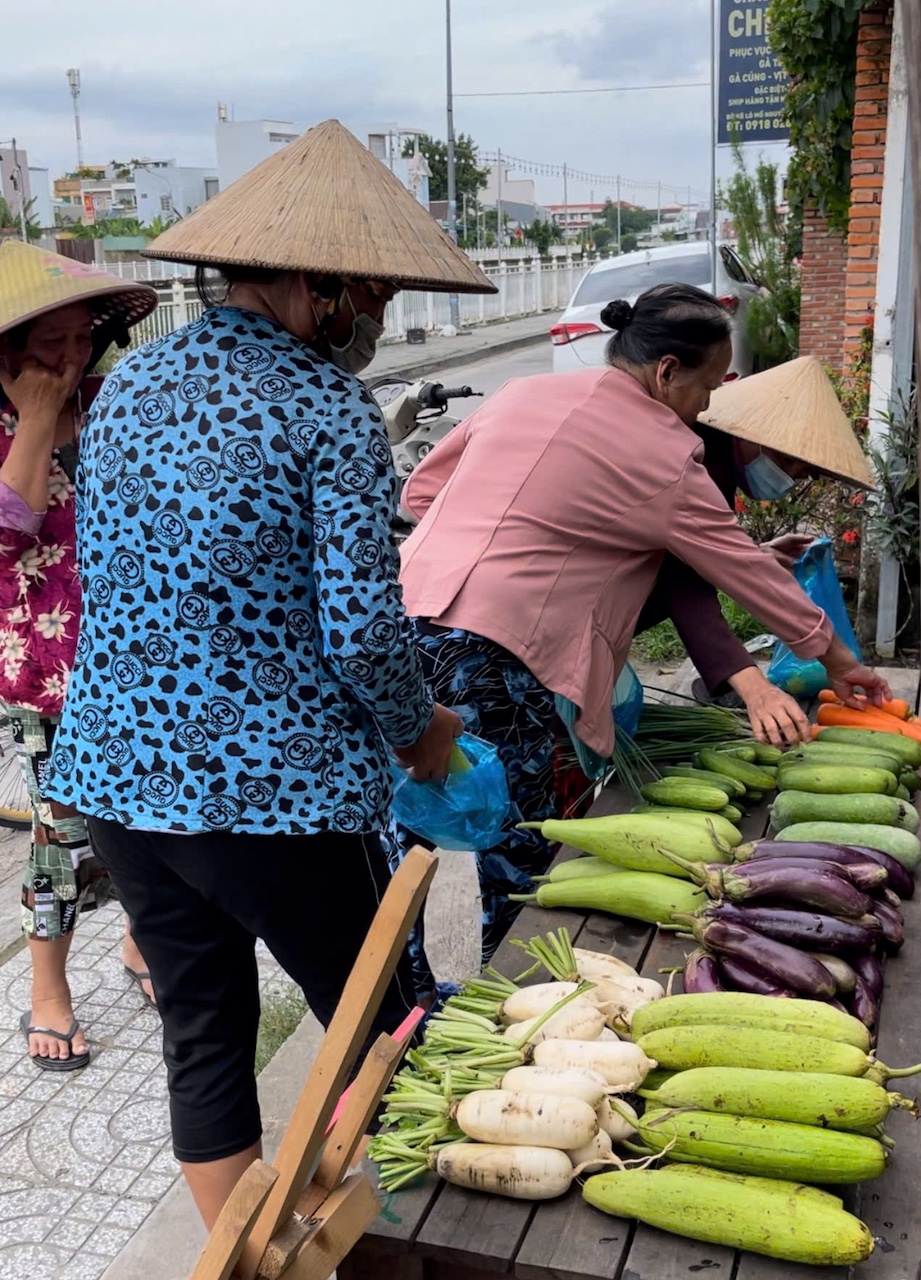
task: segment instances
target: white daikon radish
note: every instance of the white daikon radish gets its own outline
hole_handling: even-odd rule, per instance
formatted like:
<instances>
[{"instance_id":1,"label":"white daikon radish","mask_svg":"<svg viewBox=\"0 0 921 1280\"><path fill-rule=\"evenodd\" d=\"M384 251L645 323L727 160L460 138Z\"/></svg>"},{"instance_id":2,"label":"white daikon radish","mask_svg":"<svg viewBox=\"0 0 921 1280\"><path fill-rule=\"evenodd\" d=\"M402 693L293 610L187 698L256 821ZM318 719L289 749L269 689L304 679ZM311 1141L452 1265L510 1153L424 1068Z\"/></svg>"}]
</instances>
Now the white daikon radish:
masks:
<instances>
[{"instance_id":1,"label":"white daikon radish","mask_svg":"<svg viewBox=\"0 0 921 1280\"><path fill-rule=\"evenodd\" d=\"M591 1142L582 1147L566 1153L574 1166L580 1173L590 1173L597 1172L613 1164L612 1155L612 1140L604 1130L600 1129Z\"/></svg>"},{"instance_id":2,"label":"white daikon radish","mask_svg":"<svg viewBox=\"0 0 921 1280\"><path fill-rule=\"evenodd\" d=\"M437 1155L435 1171L449 1183L466 1188L523 1200L547 1200L563 1195L570 1188L573 1177L573 1165L564 1151L532 1146L506 1146L458 1143L447 1146Z\"/></svg>"},{"instance_id":3,"label":"white daikon radish","mask_svg":"<svg viewBox=\"0 0 921 1280\"><path fill-rule=\"evenodd\" d=\"M532 1054L535 1065L559 1069L582 1067L598 1071L612 1087L626 1092L638 1086L657 1065L655 1061L647 1057L637 1045L623 1041L578 1041L562 1039L550 1039L536 1045Z\"/></svg>"},{"instance_id":4,"label":"white daikon radish","mask_svg":"<svg viewBox=\"0 0 921 1280\"><path fill-rule=\"evenodd\" d=\"M592 1000L604 1013L609 1025L615 1029L629 1032L635 1012L649 1003L663 998L665 992L661 984L651 979L625 977L620 980L603 980L587 994L587 998Z\"/></svg>"},{"instance_id":5,"label":"white daikon radish","mask_svg":"<svg viewBox=\"0 0 921 1280\"><path fill-rule=\"evenodd\" d=\"M606 1041L619 1041L621 1037L611 1028L606 1026L599 1037L599 1040Z\"/></svg>"},{"instance_id":6,"label":"white daikon radish","mask_svg":"<svg viewBox=\"0 0 921 1280\"><path fill-rule=\"evenodd\" d=\"M636 969L614 956L574 947L574 954L579 975L584 979L597 982L607 978L615 980L624 976L638 976Z\"/></svg>"},{"instance_id":7,"label":"white daikon radish","mask_svg":"<svg viewBox=\"0 0 921 1280\"><path fill-rule=\"evenodd\" d=\"M535 1044L547 1039L594 1040L600 1036L605 1026L605 1017L602 1011L578 997L538 1027L533 1037L529 1034L531 1027L540 1022L542 1016L511 1024L505 1030L504 1034L507 1039Z\"/></svg>"},{"instance_id":8,"label":"white daikon radish","mask_svg":"<svg viewBox=\"0 0 921 1280\"><path fill-rule=\"evenodd\" d=\"M577 990L577 983L549 982L523 988L516 992L505 1001L501 1010L503 1018L510 1023L517 1023L538 1018L547 1012L563 999ZM586 994L594 1004L594 989Z\"/></svg>"},{"instance_id":9,"label":"white daikon radish","mask_svg":"<svg viewBox=\"0 0 921 1280\"><path fill-rule=\"evenodd\" d=\"M502 1089L523 1092L536 1092L556 1096L580 1098L596 1110L607 1094L607 1082L598 1072L585 1069L574 1069L559 1071L533 1066L514 1067L504 1075L500 1083Z\"/></svg>"},{"instance_id":10,"label":"white daikon radish","mask_svg":"<svg viewBox=\"0 0 921 1280\"><path fill-rule=\"evenodd\" d=\"M590 1141L599 1128L594 1109L580 1098L502 1090L479 1090L466 1096L457 1106L455 1116L458 1126L469 1137L477 1141L501 1145L521 1145L553 1148L564 1151L581 1147Z\"/></svg>"},{"instance_id":11,"label":"white daikon radish","mask_svg":"<svg viewBox=\"0 0 921 1280\"><path fill-rule=\"evenodd\" d=\"M606 1134L611 1142L622 1142L627 1140L636 1133L638 1125L638 1118L634 1109L619 1099L617 1101L617 1110L606 1097L601 1102L596 1110L600 1130ZM619 1112L627 1113L633 1119L630 1120Z\"/></svg>"}]
</instances>

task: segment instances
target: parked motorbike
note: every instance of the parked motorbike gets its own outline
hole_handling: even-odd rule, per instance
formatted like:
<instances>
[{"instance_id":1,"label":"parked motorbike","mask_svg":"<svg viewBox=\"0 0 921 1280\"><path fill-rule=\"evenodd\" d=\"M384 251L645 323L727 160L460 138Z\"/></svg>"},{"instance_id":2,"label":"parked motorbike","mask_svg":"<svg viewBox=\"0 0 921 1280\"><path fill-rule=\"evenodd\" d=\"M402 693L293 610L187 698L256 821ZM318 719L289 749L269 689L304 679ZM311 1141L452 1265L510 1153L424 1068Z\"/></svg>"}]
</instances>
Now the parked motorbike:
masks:
<instances>
[{"instance_id":1,"label":"parked motorbike","mask_svg":"<svg viewBox=\"0 0 921 1280\"><path fill-rule=\"evenodd\" d=\"M394 466L401 492L408 478L426 455L457 425L460 419L447 411L451 400L480 397L470 386L446 387L440 383L421 380L414 383L390 378L370 383L368 389L376 401L381 412L392 451ZM402 507L395 536L402 541L412 529L412 517Z\"/></svg>"}]
</instances>

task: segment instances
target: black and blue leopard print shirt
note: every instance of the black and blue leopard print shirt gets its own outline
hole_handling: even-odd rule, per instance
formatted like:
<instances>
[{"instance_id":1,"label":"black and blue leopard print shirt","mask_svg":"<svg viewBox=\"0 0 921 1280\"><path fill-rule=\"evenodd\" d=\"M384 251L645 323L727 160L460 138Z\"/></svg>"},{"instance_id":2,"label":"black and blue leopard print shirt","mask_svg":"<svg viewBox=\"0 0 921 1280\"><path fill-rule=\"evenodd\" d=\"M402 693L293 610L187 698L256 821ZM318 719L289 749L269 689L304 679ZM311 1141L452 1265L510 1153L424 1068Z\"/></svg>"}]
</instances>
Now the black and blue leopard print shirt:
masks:
<instances>
[{"instance_id":1,"label":"black and blue leopard print shirt","mask_svg":"<svg viewBox=\"0 0 921 1280\"><path fill-rule=\"evenodd\" d=\"M236 308L212 308L196 321L124 358L105 382L81 438L78 484L78 550L84 596L83 623L63 718L56 739L47 793L92 815L148 829L181 831L360 832L381 829L390 803L390 746L409 745L423 733L433 712L402 606L391 529L396 507L390 448L372 400L357 380L320 358L273 322Z\"/></svg>"}]
</instances>

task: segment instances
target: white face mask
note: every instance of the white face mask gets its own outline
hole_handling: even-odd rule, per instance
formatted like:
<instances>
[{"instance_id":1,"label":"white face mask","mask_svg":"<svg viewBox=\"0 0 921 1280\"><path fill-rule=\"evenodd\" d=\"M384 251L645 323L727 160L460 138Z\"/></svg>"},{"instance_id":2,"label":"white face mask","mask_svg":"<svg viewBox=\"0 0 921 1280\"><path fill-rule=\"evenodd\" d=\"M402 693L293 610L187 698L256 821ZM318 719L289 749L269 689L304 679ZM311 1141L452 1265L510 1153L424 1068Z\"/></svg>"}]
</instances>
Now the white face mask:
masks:
<instances>
[{"instance_id":1,"label":"white face mask","mask_svg":"<svg viewBox=\"0 0 921 1280\"><path fill-rule=\"evenodd\" d=\"M794 485L795 481L782 468L766 455L762 453L744 468L746 483L752 498L761 501L776 500L785 496Z\"/></svg>"},{"instance_id":2,"label":"white face mask","mask_svg":"<svg viewBox=\"0 0 921 1280\"><path fill-rule=\"evenodd\" d=\"M351 334L345 345L338 347L330 344L330 356L334 363L345 371L358 375L370 365L376 353L376 345L385 332L384 326L365 313L357 313L350 295L346 294L354 317Z\"/></svg>"}]
</instances>

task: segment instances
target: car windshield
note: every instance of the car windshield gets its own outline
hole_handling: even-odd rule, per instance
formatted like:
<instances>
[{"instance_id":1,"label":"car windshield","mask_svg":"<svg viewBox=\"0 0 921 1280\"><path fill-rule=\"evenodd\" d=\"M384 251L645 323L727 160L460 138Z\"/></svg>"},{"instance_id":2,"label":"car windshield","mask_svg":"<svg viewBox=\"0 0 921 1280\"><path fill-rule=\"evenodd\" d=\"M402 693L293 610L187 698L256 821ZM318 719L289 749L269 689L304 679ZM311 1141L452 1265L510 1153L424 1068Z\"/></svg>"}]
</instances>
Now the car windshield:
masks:
<instances>
[{"instance_id":1,"label":"car windshield","mask_svg":"<svg viewBox=\"0 0 921 1280\"><path fill-rule=\"evenodd\" d=\"M699 254L663 257L640 263L591 272L585 277L573 300L573 305L604 304L618 298L633 298L656 285L676 282L702 287L711 283L711 262L709 253L705 251Z\"/></svg>"}]
</instances>

